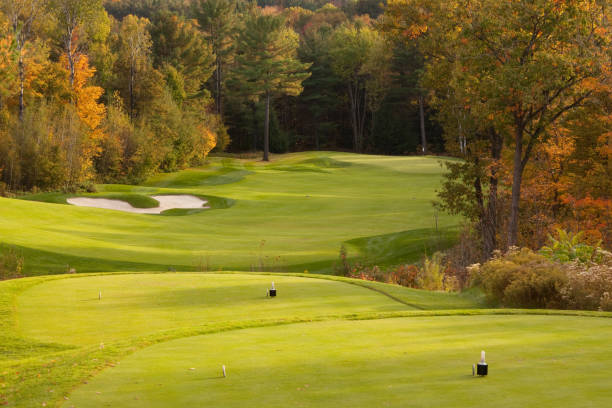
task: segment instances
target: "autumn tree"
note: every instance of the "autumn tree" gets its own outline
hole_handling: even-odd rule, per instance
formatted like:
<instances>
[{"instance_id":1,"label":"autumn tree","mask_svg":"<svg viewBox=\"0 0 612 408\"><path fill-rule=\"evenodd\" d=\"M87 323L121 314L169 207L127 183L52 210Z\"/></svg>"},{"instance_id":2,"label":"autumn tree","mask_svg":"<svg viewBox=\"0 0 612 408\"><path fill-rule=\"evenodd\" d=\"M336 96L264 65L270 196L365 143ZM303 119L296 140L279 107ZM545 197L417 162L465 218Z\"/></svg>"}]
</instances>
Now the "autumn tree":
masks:
<instances>
[{"instance_id":1,"label":"autumn tree","mask_svg":"<svg viewBox=\"0 0 612 408\"><path fill-rule=\"evenodd\" d=\"M265 105L264 132L264 161L269 161L269 140L270 106L272 98L281 95L290 95L297 96L303 91L302 82L310 75L307 71L310 64L300 62L297 58L298 36L294 31L285 27L283 17L267 14L263 14L259 11L255 10L247 17L244 28L240 33L238 39L238 53L236 57L237 66L234 72L233 84L245 94L257 100L262 99Z\"/></svg>"},{"instance_id":2,"label":"autumn tree","mask_svg":"<svg viewBox=\"0 0 612 408\"><path fill-rule=\"evenodd\" d=\"M535 148L547 140L554 125L586 102L593 93L589 83L600 75L602 67L601 56L609 44L609 33L603 7L595 0L577 0L561 2L548 0L524 2L489 0L448 2L412 0L393 0L390 4L394 25L415 38L424 38L422 45L429 59L428 67L432 80L447 84L445 92L434 95L434 99L452 101L457 103L442 103L450 118L452 108L469 116L483 135L490 131L504 139L513 150L511 169L512 179L506 245L518 244L519 207L523 174ZM441 73L440 67L446 68L446 75L437 76L430 73Z\"/></svg>"},{"instance_id":3,"label":"autumn tree","mask_svg":"<svg viewBox=\"0 0 612 408\"><path fill-rule=\"evenodd\" d=\"M600 4L590 0L561 2L542 0L527 3L510 1L484 0L467 4L461 11L466 13L469 24L462 25L462 45L458 51L463 69L456 77L457 85L473 91L466 96L468 104L479 105L479 116L493 122L493 126L510 139L513 145L512 191L507 241L509 246L518 244L519 207L523 172L535 147L547 139L552 126L566 115L584 104L593 92L588 83L601 74L600 56L609 40L606 28L600 30L605 22Z\"/></svg>"},{"instance_id":4,"label":"autumn tree","mask_svg":"<svg viewBox=\"0 0 612 408\"><path fill-rule=\"evenodd\" d=\"M57 35L67 59L69 70L69 80L72 88L75 78L76 65L80 56L84 51L87 40L103 40L108 33L109 27L108 18L102 4L102 0L50 0L50 10L55 17Z\"/></svg>"},{"instance_id":5,"label":"autumn tree","mask_svg":"<svg viewBox=\"0 0 612 408\"><path fill-rule=\"evenodd\" d=\"M10 25L12 41L17 55L17 61L19 96L19 117L23 120L24 108L24 96L26 79L28 74L28 53L30 44L34 39L34 34L35 26L43 15L45 8L45 0L0 0L0 10L4 12Z\"/></svg>"},{"instance_id":6,"label":"autumn tree","mask_svg":"<svg viewBox=\"0 0 612 408\"><path fill-rule=\"evenodd\" d=\"M389 75L390 51L382 36L375 30L363 22L357 22L350 24L344 24L335 30L329 44L329 51L334 71L342 78L345 84L350 104L351 121L353 136L353 149L357 152L362 152L366 129L367 113L374 113L378 109L380 101L386 91Z\"/></svg>"},{"instance_id":7,"label":"autumn tree","mask_svg":"<svg viewBox=\"0 0 612 408\"><path fill-rule=\"evenodd\" d=\"M0 13L0 76L4 79L0 83L0 112L6 104L5 99L13 95L16 91L18 83L17 73L18 71L17 63L18 59L16 55L15 43L8 22L4 19L4 15Z\"/></svg>"},{"instance_id":8,"label":"autumn tree","mask_svg":"<svg viewBox=\"0 0 612 408\"><path fill-rule=\"evenodd\" d=\"M159 96L161 91L160 85L163 81L160 73L153 69L151 57L152 40L148 29L150 24L149 19L128 15L122 20L116 37L118 58L116 64L119 80L119 87L126 102L128 115L133 120L147 101Z\"/></svg>"}]
</instances>

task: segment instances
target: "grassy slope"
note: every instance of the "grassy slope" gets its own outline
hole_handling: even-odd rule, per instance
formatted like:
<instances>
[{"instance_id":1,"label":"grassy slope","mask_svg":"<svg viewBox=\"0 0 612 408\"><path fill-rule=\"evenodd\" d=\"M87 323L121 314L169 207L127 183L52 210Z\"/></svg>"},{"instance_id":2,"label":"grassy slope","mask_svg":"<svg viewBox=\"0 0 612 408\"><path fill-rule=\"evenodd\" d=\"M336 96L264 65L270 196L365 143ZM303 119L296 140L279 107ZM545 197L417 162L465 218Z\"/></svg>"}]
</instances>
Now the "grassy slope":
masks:
<instances>
[{"instance_id":1,"label":"grassy slope","mask_svg":"<svg viewBox=\"0 0 612 408\"><path fill-rule=\"evenodd\" d=\"M76 391L65 406L159 407L178 406L267 407L271 406L294 407L475 407L486 403L496 407L607 407L612 405L612 394L609 387L609 366L612 350L605 346L612 333L609 319L550 316L452 316L444 317L308 323L282 327L256 328L181 339L159 344L127 357L121 364L104 372ZM481 349L486 349L490 368L490 378L471 377L471 364L477 361ZM228 378L221 378L221 364L227 365Z\"/></svg>"},{"instance_id":2,"label":"grassy slope","mask_svg":"<svg viewBox=\"0 0 612 408\"><path fill-rule=\"evenodd\" d=\"M363 281L321 275L324 281L312 275L307 279L297 276L266 274L173 274L144 274L62 275L27 278L0 282L0 403L19 406L28 406L61 402L70 390L89 376L141 348L171 339L248 327L256 327L330 319L386 317L395 313L410 313L416 310L383 294L391 285L379 284L375 291L360 287ZM452 306L454 298L456 307L466 306L466 300L456 294L428 293L426 306L431 308ZM263 295L271 280L276 282L281 297L267 300ZM405 288L405 298L409 300L415 292ZM97 294L102 288L104 297L98 301ZM106 346L100 350L99 343L104 342ZM471 307L479 306L472 302Z\"/></svg>"},{"instance_id":3,"label":"grassy slope","mask_svg":"<svg viewBox=\"0 0 612 408\"><path fill-rule=\"evenodd\" d=\"M195 270L206 264L209 270L256 270L328 272L337 259L340 245L348 242L350 256L365 255L379 264L418 260L423 251L431 252L449 244L457 218L439 215L439 232L434 232L434 211L430 204L440 179L441 169L436 158L367 156L344 153L309 153L280 155L271 164L215 157L206 168L156 176L144 186L100 185L98 196L121 194L143 195L177 193L211 196L225 210L200 212L180 217L164 217L0 198L0 234L2 242L23 247L28 259L25 267L30 274L58 273L65 270L67 263L79 272L109 270Z\"/></svg>"},{"instance_id":4,"label":"grassy slope","mask_svg":"<svg viewBox=\"0 0 612 408\"><path fill-rule=\"evenodd\" d=\"M181 273L174 274L101 275L82 279L69 279L57 280L35 286L23 293L17 304L18 331L22 336L43 341L71 344L95 344L162 330L208 323L231 322L282 316L288 318L300 317L305 318L344 313L379 312L406 310L406 306L357 285L348 285L335 281L285 276L239 275L229 274L197 274ZM266 291L272 280L282 295L275 299L265 298ZM98 299L99 290L103 297Z\"/></svg>"}]
</instances>

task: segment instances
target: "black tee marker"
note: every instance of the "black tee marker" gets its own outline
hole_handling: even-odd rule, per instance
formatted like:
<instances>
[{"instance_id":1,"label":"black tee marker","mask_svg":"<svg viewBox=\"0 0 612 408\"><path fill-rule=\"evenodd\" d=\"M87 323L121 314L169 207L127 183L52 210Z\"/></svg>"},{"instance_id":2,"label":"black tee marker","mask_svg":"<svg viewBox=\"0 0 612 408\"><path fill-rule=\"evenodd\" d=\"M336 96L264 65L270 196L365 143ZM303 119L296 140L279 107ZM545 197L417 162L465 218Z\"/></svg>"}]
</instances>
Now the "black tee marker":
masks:
<instances>
[{"instance_id":1,"label":"black tee marker","mask_svg":"<svg viewBox=\"0 0 612 408\"><path fill-rule=\"evenodd\" d=\"M274 282L272 282L271 287L271 289L269 289L269 293L268 291L270 297L275 297L276 295L276 291L275 287Z\"/></svg>"},{"instance_id":2,"label":"black tee marker","mask_svg":"<svg viewBox=\"0 0 612 408\"><path fill-rule=\"evenodd\" d=\"M477 365L477 369L476 371L477 375L482 376L487 376L488 374L488 365L485 361L485 350L481 351L481 358Z\"/></svg>"}]
</instances>

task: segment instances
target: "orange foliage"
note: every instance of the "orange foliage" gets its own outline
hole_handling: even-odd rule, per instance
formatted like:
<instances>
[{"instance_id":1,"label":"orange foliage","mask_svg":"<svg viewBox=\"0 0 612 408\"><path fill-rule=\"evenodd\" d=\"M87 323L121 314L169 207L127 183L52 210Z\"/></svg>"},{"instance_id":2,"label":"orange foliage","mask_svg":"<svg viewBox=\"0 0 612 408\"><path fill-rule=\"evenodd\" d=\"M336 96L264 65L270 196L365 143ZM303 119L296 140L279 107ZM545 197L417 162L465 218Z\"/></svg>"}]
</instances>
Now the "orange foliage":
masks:
<instances>
[{"instance_id":1,"label":"orange foliage","mask_svg":"<svg viewBox=\"0 0 612 408\"><path fill-rule=\"evenodd\" d=\"M89 66L89 61L87 55L82 55L77 60L75 64L75 76L73 86L76 99L76 105L78 114L81 119L94 133L98 128L104 117L106 110L104 104L97 102L104 92L102 87L88 85L88 83L95 73L95 68Z\"/></svg>"},{"instance_id":2,"label":"orange foliage","mask_svg":"<svg viewBox=\"0 0 612 408\"><path fill-rule=\"evenodd\" d=\"M90 131L89 136L84 144L82 155L83 170L86 174L91 175L93 170L92 169L93 158L101 152L101 145L106 136L101 126L100 126L106 114L106 108L104 104L98 102L104 91L101 87L90 85L89 83L95 72L95 68L90 67L87 55L78 55L75 59L75 71L72 91L75 105L78 116ZM66 71L69 71L67 58L64 54L61 58L61 62Z\"/></svg>"}]
</instances>

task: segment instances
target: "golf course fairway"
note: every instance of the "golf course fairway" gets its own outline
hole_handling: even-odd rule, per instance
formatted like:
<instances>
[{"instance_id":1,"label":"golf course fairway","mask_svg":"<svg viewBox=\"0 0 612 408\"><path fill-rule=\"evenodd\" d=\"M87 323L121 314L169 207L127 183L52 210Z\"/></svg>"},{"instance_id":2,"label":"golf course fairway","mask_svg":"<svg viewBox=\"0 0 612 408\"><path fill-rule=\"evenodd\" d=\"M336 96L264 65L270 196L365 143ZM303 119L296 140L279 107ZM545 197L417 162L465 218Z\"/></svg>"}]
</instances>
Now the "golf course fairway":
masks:
<instances>
[{"instance_id":1,"label":"golf course fairway","mask_svg":"<svg viewBox=\"0 0 612 408\"><path fill-rule=\"evenodd\" d=\"M381 265L420 260L424 252L432 253L453 243L460 221L459 217L439 213L430 206L442 177L441 159L433 157L393 157L324 152L309 152L276 156L269 165L259 161L212 157L206 167L158 175L139 186L117 185L97 185L97 193L87 194L44 193L24 196L22 200L0 198L0 242L20 248L27 260L24 267L28 275L63 273L72 268L79 272L194 270L201 271L233 270L254 271L330 272L339 256L340 246L345 245L351 258L363 258ZM122 199L139 208L157 207L157 202L150 197L157 195L194 195L207 201L212 209L174 209L160 214L135 214L112 210L68 205L66 199L76 196Z\"/></svg>"},{"instance_id":2,"label":"golf course fairway","mask_svg":"<svg viewBox=\"0 0 612 408\"><path fill-rule=\"evenodd\" d=\"M94 193L41 193L0 200L0 245L24 256L23 278L0 281L0 406L21 407L353 407L607 407L612 406L609 377L612 354L612 313L582 311L491 309L476 287L460 292L429 291L336 275L342 247L351 263L385 266L414 263L455 243L462 221L459 217L437 212L431 205L441 181L440 157L392 157L323 152L309 152L274 156L271 162L213 156L205 167L154 176L141 185L97 185ZM75 196L121 200L136 208L155 208L161 195L192 196L207 202L207 208L174 208L155 215L69 205L66 200ZM472 365L478 361L481 349L486 351L491 374L484 378L471 376ZM279 296L266 296L273 282Z\"/></svg>"},{"instance_id":3,"label":"golf course fairway","mask_svg":"<svg viewBox=\"0 0 612 408\"><path fill-rule=\"evenodd\" d=\"M496 407L559 407L610 406L612 402L609 380L609 362L612 357L612 347L604 346L612 334L610 319L550 316L441 316L432 318L419 317L361 321L334 321L242 330L187 338L156 345L132 355L76 390L67 406L84 407L157 407L180 406L267 407L271 406L298 407L474 407L486 402ZM472 377L471 366L479 357L481 348L487 350L491 374L486 378ZM227 378L222 377L221 365L227 366Z\"/></svg>"}]
</instances>

